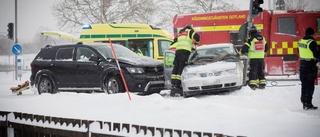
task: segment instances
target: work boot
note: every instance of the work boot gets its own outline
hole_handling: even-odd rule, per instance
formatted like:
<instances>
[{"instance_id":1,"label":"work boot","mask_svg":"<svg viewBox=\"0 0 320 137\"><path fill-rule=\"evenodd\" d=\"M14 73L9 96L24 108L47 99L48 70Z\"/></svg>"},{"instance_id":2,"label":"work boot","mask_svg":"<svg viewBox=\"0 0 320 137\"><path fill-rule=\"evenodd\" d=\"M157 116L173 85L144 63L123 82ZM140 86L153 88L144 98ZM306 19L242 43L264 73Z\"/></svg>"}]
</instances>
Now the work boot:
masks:
<instances>
[{"instance_id":1,"label":"work boot","mask_svg":"<svg viewBox=\"0 0 320 137\"><path fill-rule=\"evenodd\" d=\"M249 85L249 86L252 90L256 90L257 86L255 85Z\"/></svg>"},{"instance_id":2,"label":"work boot","mask_svg":"<svg viewBox=\"0 0 320 137\"><path fill-rule=\"evenodd\" d=\"M308 109L313 110L314 110L318 108L318 107L312 105L314 104L311 103L304 103L303 106L304 111L305 110L310 110Z\"/></svg>"},{"instance_id":3,"label":"work boot","mask_svg":"<svg viewBox=\"0 0 320 137\"><path fill-rule=\"evenodd\" d=\"M263 89L261 90L265 89L265 85L259 85L259 89Z\"/></svg>"}]
</instances>

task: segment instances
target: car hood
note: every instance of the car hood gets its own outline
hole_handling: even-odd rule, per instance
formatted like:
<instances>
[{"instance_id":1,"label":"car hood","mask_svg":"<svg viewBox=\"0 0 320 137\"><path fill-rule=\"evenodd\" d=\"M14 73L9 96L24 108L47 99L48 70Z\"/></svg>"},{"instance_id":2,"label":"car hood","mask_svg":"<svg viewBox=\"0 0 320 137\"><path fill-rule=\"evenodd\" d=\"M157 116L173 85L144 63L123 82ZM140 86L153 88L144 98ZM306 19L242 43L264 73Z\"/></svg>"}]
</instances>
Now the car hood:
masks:
<instances>
[{"instance_id":1,"label":"car hood","mask_svg":"<svg viewBox=\"0 0 320 137\"><path fill-rule=\"evenodd\" d=\"M137 57L129 57L131 58L125 57L119 57L118 60L119 62L129 64L135 66L141 66L139 67L143 66L141 67L146 66L156 66L163 65L163 62L162 62L158 60L156 60L152 58L144 56L141 56Z\"/></svg>"},{"instance_id":2,"label":"car hood","mask_svg":"<svg viewBox=\"0 0 320 137\"><path fill-rule=\"evenodd\" d=\"M219 62L210 63L203 65L188 65L184 68L183 72L186 73L195 73L199 72L214 71L219 71L232 69L236 69L237 67L237 63L240 63L238 62L233 62L217 61Z\"/></svg>"}]
</instances>

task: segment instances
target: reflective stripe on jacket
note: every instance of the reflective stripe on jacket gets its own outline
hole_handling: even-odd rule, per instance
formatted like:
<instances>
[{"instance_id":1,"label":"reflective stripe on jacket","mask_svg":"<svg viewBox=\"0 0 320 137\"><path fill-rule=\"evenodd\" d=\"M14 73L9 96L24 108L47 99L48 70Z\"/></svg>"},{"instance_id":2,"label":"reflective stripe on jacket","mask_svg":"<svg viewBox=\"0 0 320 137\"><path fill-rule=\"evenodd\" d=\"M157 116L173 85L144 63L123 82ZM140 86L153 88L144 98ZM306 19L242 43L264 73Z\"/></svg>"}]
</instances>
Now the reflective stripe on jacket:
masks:
<instances>
[{"instance_id":1,"label":"reflective stripe on jacket","mask_svg":"<svg viewBox=\"0 0 320 137\"><path fill-rule=\"evenodd\" d=\"M177 45L176 50L186 50L191 52L192 46L192 40L189 36L190 30L187 30L181 33L179 33ZM192 36L192 38L194 34L193 32Z\"/></svg>"},{"instance_id":2,"label":"reflective stripe on jacket","mask_svg":"<svg viewBox=\"0 0 320 137\"><path fill-rule=\"evenodd\" d=\"M298 49L299 47L299 54L301 59L313 59L315 58L312 51L310 50L309 46L312 41L315 41L311 39L301 39L298 44L299 45Z\"/></svg>"},{"instance_id":3,"label":"reflective stripe on jacket","mask_svg":"<svg viewBox=\"0 0 320 137\"><path fill-rule=\"evenodd\" d=\"M251 42L249 49L248 56L248 58L253 59L263 59L265 55L265 46L266 42L264 37L263 40L259 41L258 39L254 38Z\"/></svg>"}]
</instances>

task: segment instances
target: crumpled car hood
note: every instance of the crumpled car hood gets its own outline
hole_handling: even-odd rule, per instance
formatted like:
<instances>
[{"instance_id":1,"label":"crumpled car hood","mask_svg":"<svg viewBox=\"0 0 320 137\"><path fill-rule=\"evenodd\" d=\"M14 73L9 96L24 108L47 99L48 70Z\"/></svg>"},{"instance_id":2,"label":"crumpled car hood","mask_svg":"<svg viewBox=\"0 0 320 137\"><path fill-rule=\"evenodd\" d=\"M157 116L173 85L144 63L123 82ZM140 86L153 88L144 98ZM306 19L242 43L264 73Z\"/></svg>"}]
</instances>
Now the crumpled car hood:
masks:
<instances>
[{"instance_id":1,"label":"crumpled car hood","mask_svg":"<svg viewBox=\"0 0 320 137\"><path fill-rule=\"evenodd\" d=\"M118 60L119 62L133 65L134 66L156 66L163 65L163 62L162 62L158 60L156 60L150 57L142 56L138 56L140 57L129 58L123 57L119 57Z\"/></svg>"},{"instance_id":2,"label":"crumpled car hood","mask_svg":"<svg viewBox=\"0 0 320 137\"><path fill-rule=\"evenodd\" d=\"M216 70L218 71L221 70L236 69L237 67L237 62L230 62L220 61L218 62L210 63L203 65L187 65L184 69L184 73L190 73L201 72Z\"/></svg>"}]
</instances>

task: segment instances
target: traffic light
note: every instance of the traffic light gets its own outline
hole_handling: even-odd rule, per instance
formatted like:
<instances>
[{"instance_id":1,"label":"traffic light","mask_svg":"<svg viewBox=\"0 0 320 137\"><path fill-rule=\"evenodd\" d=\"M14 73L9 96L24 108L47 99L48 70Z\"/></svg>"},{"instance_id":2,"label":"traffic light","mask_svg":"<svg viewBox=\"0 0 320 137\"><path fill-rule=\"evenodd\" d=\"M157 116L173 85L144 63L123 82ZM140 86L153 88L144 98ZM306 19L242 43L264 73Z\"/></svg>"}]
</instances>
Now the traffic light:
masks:
<instances>
[{"instance_id":1,"label":"traffic light","mask_svg":"<svg viewBox=\"0 0 320 137\"><path fill-rule=\"evenodd\" d=\"M260 4L263 4L265 2L262 0L253 0L252 9L252 15L256 16L261 12L264 10L260 7Z\"/></svg>"},{"instance_id":2,"label":"traffic light","mask_svg":"<svg viewBox=\"0 0 320 137\"><path fill-rule=\"evenodd\" d=\"M8 23L7 28L8 26L7 32L8 30L8 34L7 35L9 39L13 40L14 35L13 37L14 31L14 23Z\"/></svg>"}]
</instances>

